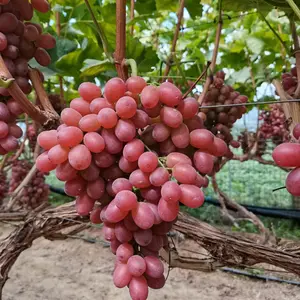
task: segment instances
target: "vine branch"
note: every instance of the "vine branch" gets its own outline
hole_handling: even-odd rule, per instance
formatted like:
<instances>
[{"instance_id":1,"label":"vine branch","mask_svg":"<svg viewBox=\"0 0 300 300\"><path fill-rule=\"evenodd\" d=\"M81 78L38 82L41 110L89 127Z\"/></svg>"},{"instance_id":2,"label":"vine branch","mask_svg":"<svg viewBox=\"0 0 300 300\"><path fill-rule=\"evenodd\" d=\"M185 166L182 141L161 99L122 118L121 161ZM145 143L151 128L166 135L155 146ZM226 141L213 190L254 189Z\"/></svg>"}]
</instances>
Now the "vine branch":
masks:
<instances>
[{"instance_id":1,"label":"vine branch","mask_svg":"<svg viewBox=\"0 0 300 300\"><path fill-rule=\"evenodd\" d=\"M130 9L130 20L131 22L134 18L134 12L135 4L135 0L131 0ZM134 31L134 25L132 24L130 28L130 34L133 35Z\"/></svg>"},{"instance_id":2,"label":"vine branch","mask_svg":"<svg viewBox=\"0 0 300 300\"><path fill-rule=\"evenodd\" d=\"M223 23L222 14L222 0L219 0L219 8L218 23L216 33L215 41L215 45L214 49L210 66L210 72L213 74L216 64L218 52L220 41L222 27ZM201 106L205 96L208 90L210 85L212 82L212 76L208 76L204 85L203 90L198 99L199 105Z\"/></svg>"},{"instance_id":3,"label":"vine branch","mask_svg":"<svg viewBox=\"0 0 300 300\"><path fill-rule=\"evenodd\" d=\"M183 17L184 10L185 0L180 0L179 8L177 14L177 18L178 18L174 35L171 48L171 52L167 60L166 64L166 68L163 76L162 81L164 81L168 75L171 69L172 62L174 54L176 50L177 41L179 37L179 34L182 21Z\"/></svg>"},{"instance_id":4,"label":"vine branch","mask_svg":"<svg viewBox=\"0 0 300 300\"><path fill-rule=\"evenodd\" d=\"M115 64L117 71L119 77L125 81L128 77L128 71L124 61L126 57L126 0L116 0L116 22L117 20L116 29L116 49L114 54Z\"/></svg>"},{"instance_id":5,"label":"vine branch","mask_svg":"<svg viewBox=\"0 0 300 300\"><path fill-rule=\"evenodd\" d=\"M300 19L300 10L296 4L293 0L286 0L286 1L290 6L299 19Z\"/></svg>"},{"instance_id":6,"label":"vine branch","mask_svg":"<svg viewBox=\"0 0 300 300\"><path fill-rule=\"evenodd\" d=\"M12 81L10 85L7 88L9 93L20 105L23 111L29 115L32 119L41 124L45 127L51 127L56 126L57 120L57 116L50 113L46 111L41 110L31 102L23 92L15 81ZM6 80L13 79L4 62L2 56L0 56L0 78Z\"/></svg>"},{"instance_id":7,"label":"vine branch","mask_svg":"<svg viewBox=\"0 0 300 300\"><path fill-rule=\"evenodd\" d=\"M290 20L290 24L291 30L294 46L294 53L296 61L297 76L298 84L295 92L294 95L296 98L300 96L300 51L299 38L297 33L296 26L294 20Z\"/></svg>"}]
</instances>

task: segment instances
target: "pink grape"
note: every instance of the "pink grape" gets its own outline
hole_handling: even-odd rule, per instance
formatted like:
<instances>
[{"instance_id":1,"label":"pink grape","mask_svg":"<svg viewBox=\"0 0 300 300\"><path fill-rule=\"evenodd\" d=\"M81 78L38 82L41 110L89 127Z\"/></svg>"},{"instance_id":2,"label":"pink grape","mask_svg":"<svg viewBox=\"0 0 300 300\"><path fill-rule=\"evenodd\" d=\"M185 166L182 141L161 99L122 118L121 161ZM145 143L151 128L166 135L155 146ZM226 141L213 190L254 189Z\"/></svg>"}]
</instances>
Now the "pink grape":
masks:
<instances>
[{"instance_id":1,"label":"pink grape","mask_svg":"<svg viewBox=\"0 0 300 300\"><path fill-rule=\"evenodd\" d=\"M145 203L149 206L147 207L150 207L154 215L154 224L159 224L163 221L162 220L159 215L157 205L152 203Z\"/></svg>"},{"instance_id":2,"label":"pink grape","mask_svg":"<svg viewBox=\"0 0 300 300\"><path fill-rule=\"evenodd\" d=\"M95 153L99 153L103 151L105 147L105 144L104 140L101 135L96 132L89 132L85 134L84 139L84 144L91 152Z\"/></svg>"},{"instance_id":3,"label":"pink grape","mask_svg":"<svg viewBox=\"0 0 300 300\"><path fill-rule=\"evenodd\" d=\"M70 107L79 113L83 116L87 115L91 113L90 108L90 103L86 101L85 101L81 98L74 98L70 103Z\"/></svg>"},{"instance_id":4,"label":"pink grape","mask_svg":"<svg viewBox=\"0 0 300 300\"><path fill-rule=\"evenodd\" d=\"M177 163L181 163L188 164L192 166L192 162L190 158L186 155L182 153L177 152L173 152L168 155L166 160L166 164L168 168L173 168Z\"/></svg>"},{"instance_id":5,"label":"pink grape","mask_svg":"<svg viewBox=\"0 0 300 300\"><path fill-rule=\"evenodd\" d=\"M108 206L105 212L105 216L108 222L115 223L119 222L125 218L128 212L122 211L116 206L115 202L112 201Z\"/></svg>"},{"instance_id":6,"label":"pink grape","mask_svg":"<svg viewBox=\"0 0 300 300\"><path fill-rule=\"evenodd\" d=\"M55 169L56 168L56 164L54 164L49 160L48 156L48 152L42 152L44 153L40 154L36 160L36 165L38 170L44 173L50 172L50 171Z\"/></svg>"},{"instance_id":7,"label":"pink grape","mask_svg":"<svg viewBox=\"0 0 300 300\"><path fill-rule=\"evenodd\" d=\"M18 139L19 137L20 139L23 135L23 131L22 130L18 125L14 124L10 124L9 129L9 134Z\"/></svg>"},{"instance_id":8,"label":"pink grape","mask_svg":"<svg viewBox=\"0 0 300 300\"><path fill-rule=\"evenodd\" d=\"M98 114L97 118L100 125L104 128L111 128L115 127L118 121L118 117L115 111L111 108L103 108Z\"/></svg>"},{"instance_id":9,"label":"pink grape","mask_svg":"<svg viewBox=\"0 0 300 300\"><path fill-rule=\"evenodd\" d=\"M138 161L138 165L141 171L146 172L144 173L149 173L153 172L156 168L158 164L158 158L156 154L152 152L145 152L139 157Z\"/></svg>"},{"instance_id":10,"label":"pink grape","mask_svg":"<svg viewBox=\"0 0 300 300\"><path fill-rule=\"evenodd\" d=\"M134 232L140 229L139 228L139 227L135 224L131 214L130 212L124 219L123 221L126 228L131 231Z\"/></svg>"},{"instance_id":11,"label":"pink grape","mask_svg":"<svg viewBox=\"0 0 300 300\"><path fill-rule=\"evenodd\" d=\"M152 227L154 223L154 215L151 209L147 204L143 202L139 202L137 206L132 212L132 216L134 221L140 228L144 229L148 229Z\"/></svg>"},{"instance_id":12,"label":"pink grape","mask_svg":"<svg viewBox=\"0 0 300 300\"><path fill-rule=\"evenodd\" d=\"M141 77L139 76L132 76L127 79L126 84L127 90L133 93L134 94L140 94L142 91L147 85L146 81Z\"/></svg>"},{"instance_id":13,"label":"pink grape","mask_svg":"<svg viewBox=\"0 0 300 300\"><path fill-rule=\"evenodd\" d=\"M93 158L96 165L100 168L107 168L111 166L115 163L116 159L113 155L104 150L102 152L95 154L94 154Z\"/></svg>"},{"instance_id":14,"label":"pink grape","mask_svg":"<svg viewBox=\"0 0 300 300\"><path fill-rule=\"evenodd\" d=\"M115 130L115 134L118 139L123 142L129 142L133 140L135 138L136 134L136 129L132 121L130 120L126 120L120 119L117 124Z\"/></svg>"},{"instance_id":15,"label":"pink grape","mask_svg":"<svg viewBox=\"0 0 300 300\"><path fill-rule=\"evenodd\" d=\"M102 209L101 207L96 207L91 211L90 215L90 219L91 223L96 224L101 224L102 222L102 220L100 218L100 213Z\"/></svg>"},{"instance_id":16,"label":"pink grape","mask_svg":"<svg viewBox=\"0 0 300 300\"><path fill-rule=\"evenodd\" d=\"M64 181L68 181L73 179L77 177L77 170L76 170L70 165L68 161L66 161L61 164L59 164L56 168L56 176L59 180ZM48 154L48 158L49 158L49 152ZM50 152L52 150L48 151Z\"/></svg>"},{"instance_id":17,"label":"pink grape","mask_svg":"<svg viewBox=\"0 0 300 300\"><path fill-rule=\"evenodd\" d=\"M85 101L90 102L94 99L100 97L102 94L100 87L99 88L96 84L89 82L85 82L79 85L78 91L80 95Z\"/></svg>"},{"instance_id":18,"label":"pink grape","mask_svg":"<svg viewBox=\"0 0 300 300\"><path fill-rule=\"evenodd\" d=\"M132 240L133 236L132 232L130 231L125 227L123 222L120 222L115 225L115 234L117 239L122 243L128 242Z\"/></svg>"},{"instance_id":19,"label":"pink grape","mask_svg":"<svg viewBox=\"0 0 300 300\"><path fill-rule=\"evenodd\" d=\"M140 190L141 195L147 202L155 204L158 204L158 202L161 197L161 188L159 187L152 186L147 188L141 189Z\"/></svg>"},{"instance_id":20,"label":"pink grape","mask_svg":"<svg viewBox=\"0 0 300 300\"><path fill-rule=\"evenodd\" d=\"M110 241L112 241L116 239L114 225L113 226L109 226L105 223L103 227L103 233L105 240ZM103 210L102 210L100 214L100 218L101 217ZM102 218L100 219L104 222L102 219Z\"/></svg>"},{"instance_id":21,"label":"pink grape","mask_svg":"<svg viewBox=\"0 0 300 300\"><path fill-rule=\"evenodd\" d=\"M209 174L213 169L214 164L214 160L212 155L208 153L199 151L196 151L193 158L194 164L196 168L200 173L205 174Z\"/></svg>"},{"instance_id":22,"label":"pink grape","mask_svg":"<svg viewBox=\"0 0 300 300\"><path fill-rule=\"evenodd\" d=\"M156 123L154 127L152 132L152 136L154 140L158 142L162 142L169 138L171 134L171 129L166 125L162 123Z\"/></svg>"},{"instance_id":23,"label":"pink grape","mask_svg":"<svg viewBox=\"0 0 300 300\"><path fill-rule=\"evenodd\" d=\"M199 108L199 104L196 99L192 97L189 97L180 102L177 108L182 115L184 120L193 118L198 112Z\"/></svg>"},{"instance_id":24,"label":"pink grape","mask_svg":"<svg viewBox=\"0 0 300 300\"><path fill-rule=\"evenodd\" d=\"M161 193L162 198L168 202L178 202L181 196L181 190L179 186L176 182L172 181L168 181L162 186Z\"/></svg>"},{"instance_id":25,"label":"pink grape","mask_svg":"<svg viewBox=\"0 0 300 300\"><path fill-rule=\"evenodd\" d=\"M179 212L179 203L177 202L168 202L163 198L161 198L158 204L158 212L160 217L163 221L170 222L175 220Z\"/></svg>"},{"instance_id":26,"label":"pink grape","mask_svg":"<svg viewBox=\"0 0 300 300\"><path fill-rule=\"evenodd\" d=\"M163 264L162 264L161 260L156 257L152 256L147 256L144 258L146 265L146 272L145 270L146 275L147 275L153 278L160 278L163 276L164 268Z\"/></svg>"},{"instance_id":27,"label":"pink grape","mask_svg":"<svg viewBox=\"0 0 300 300\"><path fill-rule=\"evenodd\" d=\"M149 276L146 275L147 283L150 288L155 289L161 289L165 284L166 280L163 274L160 278L153 278Z\"/></svg>"},{"instance_id":28,"label":"pink grape","mask_svg":"<svg viewBox=\"0 0 300 300\"><path fill-rule=\"evenodd\" d=\"M119 99L124 96L124 95L126 91L126 86L123 80L119 78L112 78L106 83L104 93L105 97L110 103L114 103Z\"/></svg>"},{"instance_id":29,"label":"pink grape","mask_svg":"<svg viewBox=\"0 0 300 300\"><path fill-rule=\"evenodd\" d=\"M110 103L104 98L95 98L90 104L90 112L94 114L98 114L101 110L105 108L109 108L113 109L113 105Z\"/></svg>"},{"instance_id":30,"label":"pink grape","mask_svg":"<svg viewBox=\"0 0 300 300\"><path fill-rule=\"evenodd\" d=\"M137 255L134 255L129 258L127 263L128 269L128 270L132 276L139 276L143 275L146 270L146 265L145 261L141 256Z\"/></svg>"},{"instance_id":31,"label":"pink grape","mask_svg":"<svg viewBox=\"0 0 300 300\"><path fill-rule=\"evenodd\" d=\"M113 275L113 281L115 286L119 288L123 288L128 285L131 281L132 280L132 276L129 272L128 270L128 266L125 264L119 264L115 269Z\"/></svg>"},{"instance_id":32,"label":"pink grape","mask_svg":"<svg viewBox=\"0 0 300 300\"><path fill-rule=\"evenodd\" d=\"M122 156L119 161L119 165L118 163L120 169L125 173L131 173L135 170L137 169L138 165L137 161L131 162L127 160L124 156Z\"/></svg>"},{"instance_id":33,"label":"pink grape","mask_svg":"<svg viewBox=\"0 0 300 300\"><path fill-rule=\"evenodd\" d=\"M171 132L171 138L174 145L178 148L187 148L187 147L190 143L190 138L189 131L188 127L184 124L182 124L177 128L173 128Z\"/></svg>"},{"instance_id":34,"label":"pink grape","mask_svg":"<svg viewBox=\"0 0 300 300\"><path fill-rule=\"evenodd\" d=\"M47 131L44 131L39 134L37 140L38 143L43 149L48 150L57 145L58 143L57 135L57 131L55 130L51 130Z\"/></svg>"},{"instance_id":35,"label":"pink grape","mask_svg":"<svg viewBox=\"0 0 300 300\"><path fill-rule=\"evenodd\" d=\"M86 185L86 181L83 179L79 177L77 177L73 179L66 182L65 185L64 189L67 195L72 196L79 196L84 190L85 192ZM88 194L90 197L89 193ZM93 198L92 196L91 198Z\"/></svg>"},{"instance_id":36,"label":"pink grape","mask_svg":"<svg viewBox=\"0 0 300 300\"><path fill-rule=\"evenodd\" d=\"M134 139L128 143L124 146L123 153L124 158L125 158L130 162L132 162L137 161L140 156L144 153L144 145L142 141L138 139Z\"/></svg>"},{"instance_id":37,"label":"pink grape","mask_svg":"<svg viewBox=\"0 0 300 300\"><path fill-rule=\"evenodd\" d=\"M289 193L293 195L294 196L300 196L300 189L299 185L300 179L300 168L295 168L295 169L291 171L288 175L286 179L286 187Z\"/></svg>"},{"instance_id":38,"label":"pink grape","mask_svg":"<svg viewBox=\"0 0 300 300\"><path fill-rule=\"evenodd\" d=\"M204 196L203 191L196 186L194 185L185 184L181 184L180 186L181 192L180 202L187 206L187 207L194 208L200 207L204 202Z\"/></svg>"},{"instance_id":39,"label":"pink grape","mask_svg":"<svg viewBox=\"0 0 300 300\"><path fill-rule=\"evenodd\" d=\"M138 169L132 172L129 177L129 180L132 185L137 188L146 188L150 186L151 184L149 180L149 174L146 173L141 171L142 170Z\"/></svg>"},{"instance_id":40,"label":"pink grape","mask_svg":"<svg viewBox=\"0 0 300 300\"><path fill-rule=\"evenodd\" d=\"M151 109L157 106L159 102L159 91L157 87L149 85L150 86L146 86L143 90L140 97L141 98L141 102L144 108L149 109Z\"/></svg>"},{"instance_id":41,"label":"pink grape","mask_svg":"<svg viewBox=\"0 0 300 300\"><path fill-rule=\"evenodd\" d=\"M157 186L161 186L166 182L169 180L170 176L168 172L165 168L161 167L159 167L154 171L152 172L149 178L150 181L152 185Z\"/></svg>"},{"instance_id":42,"label":"pink grape","mask_svg":"<svg viewBox=\"0 0 300 300\"><path fill-rule=\"evenodd\" d=\"M100 170L97 165L93 162L91 162L91 164L85 169L80 172L81 177L85 179L87 181L92 181L96 180L99 176L100 172Z\"/></svg>"},{"instance_id":43,"label":"pink grape","mask_svg":"<svg viewBox=\"0 0 300 300\"><path fill-rule=\"evenodd\" d=\"M112 181L118 178L123 177L124 173L122 171L117 165L114 165L102 171L102 177L107 181Z\"/></svg>"},{"instance_id":44,"label":"pink grape","mask_svg":"<svg viewBox=\"0 0 300 300\"><path fill-rule=\"evenodd\" d=\"M75 205L77 213L80 215L85 216L89 214L92 210L94 206L95 200L89 197L87 194L84 193L78 196L77 196Z\"/></svg>"},{"instance_id":45,"label":"pink grape","mask_svg":"<svg viewBox=\"0 0 300 300\"><path fill-rule=\"evenodd\" d=\"M6 137L0 140L0 144L2 148L3 148L8 152L16 150L18 146L18 141L15 137L11 135L7 135Z\"/></svg>"},{"instance_id":46,"label":"pink grape","mask_svg":"<svg viewBox=\"0 0 300 300\"><path fill-rule=\"evenodd\" d=\"M66 108L62 110L61 114L61 118L63 122L64 123L69 126L74 126L78 127L79 125L79 121L81 120L82 116L79 112L72 108Z\"/></svg>"},{"instance_id":47,"label":"pink grape","mask_svg":"<svg viewBox=\"0 0 300 300\"><path fill-rule=\"evenodd\" d=\"M128 259L132 256L134 255L134 250L132 245L128 243L123 243L117 248L116 255L118 260L123 263L127 263Z\"/></svg>"},{"instance_id":48,"label":"pink grape","mask_svg":"<svg viewBox=\"0 0 300 300\"><path fill-rule=\"evenodd\" d=\"M141 246L146 246L151 243L152 237L152 233L151 229L148 229L144 230L140 229L136 231L133 234L135 241Z\"/></svg>"},{"instance_id":49,"label":"pink grape","mask_svg":"<svg viewBox=\"0 0 300 300\"><path fill-rule=\"evenodd\" d=\"M87 132L91 132L96 131L101 128L97 118L97 115L93 114L88 114L81 118L81 119L79 122L79 126L82 131Z\"/></svg>"},{"instance_id":50,"label":"pink grape","mask_svg":"<svg viewBox=\"0 0 300 300\"><path fill-rule=\"evenodd\" d=\"M119 140L115 134L113 129L102 129L101 134L105 142L106 147L105 150L111 154L116 154L121 152L123 148L123 143Z\"/></svg>"},{"instance_id":51,"label":"pink grape","mask_svg":"<svg viewBox=\"0 0 300 300\"><path fill-rule=\"evenodd\" d=\"M115 194L119 193L120 192L125 190L130 191L132 190L132 185L129 181L128 179L124 178L119 178L115 180L114 181L112 185L112 189Z\"/></svg>"},{"instance_id":52,"label":"pink grape","mask_svg":"<svg viewBox=\"0 0 300 300\"><path fill-rule=\"evenodd\" d=\"M193 147L203 150L207 150L211 149L212 146L214 141L214 135L209 131L205 129L196 129L190 133L190 142Z\"/></svg>"},{"instance_id":53,"label":"pink grape","mask_svg":"<svg viewBox=\"0 0 300 300\"><path fill-rule=\"evenodd\" d=\"M163 123L172 128L177 128L181 125L183 120L182 116L180 112L174 108L168 107L167 108L166 106L162 108L160 112L160 117Z\"/></svg>"},{"instance_id":54,"label":"pink grape","mask_svg":"<svg viewBox=\"0 0 300 300\"><path fill-rule=\"evenodd\" d=\"M300 136L300 123L298 123L298 125L297 123L293 129L293 136L298 140Z\"/></svg>"},{"instance_id":55,"label":"pink grape","mask_svg":"<svg viewBox=\"0 0 300 300\"><path fill-rule=\"evenodd\" d=\"M69 127L62 128L57 134L57 140L59 144L63 147L73 147L81 143L83 139L83 134L81 130L77 127L73 126L67 126Z\"/></svg>"},{"instance_id":56,"label":"pink grape","mask_svg":"<svg viewBox=\"0 0 300 300\"><path fill-rule=\"evenodd\" d=\"M178 182L186 184L194 184L196 180L197 176L197 172L196 171L193 167L188 164L179 164L181 163L177 164L173 167L172 175Z\"/></svg>"},{"instance_id":57,"label":"pink grape","mask_svg":"<svg viewBox=\"0 0 300 300\"><path fill-rule=\"evenodd\" d=\"M127 119L132 118L135 114L137 109L137 105L135 100L131 97L127 96L124 96L117 101L115 106L116 112L119 117L123 119Z\"/></svg>"},{"instance_id":58,"label":"pink grape","mask_svg":"<svg viewBox=\"0 0 300 300\"><path fill-rule=\"evenodd\" d=\"M146 108L144 107L142 108L147 114L150 118L155 118L159 116L160 114L161 108L162 110L162 105L160 103L156 103L158 104L155 107L151 108Z\"/></svg>"},{"instance_id":59,"label":"pink grape","mask_svg":"<svg viewBox=\"0 0 300 300\"><path fill-rule=\"evenodd\" d=\"M122 190L117 193L114 200L115 201L115 205L122 211L127 211L132 210L136 208L138 204L137 200L138 200L136 195L131 191L127 190Z\"/></svg>"},{"instance_id":60,"label":"pink grape","mask_svg":"<svg viewBox=\"0 0 300 300\"><path fill-rule=\"evenodd\" d=\"M81 144L80 144L71 149L68 156L69 160L69 162L74 169L79 170L83 170L87 168L91 163L92 157L90 152L86 146Z\"/></svg>"},{"instance_id":61,"label":"pink grape","mask_svg":"<svg viewBox=\"0 0 300 300\"><path fill-rule=\"evenodd\" d=\"M110 243L110 248L113 254L116 254L116 252L118 248L121 244L116 238L114 241L113 239Z\"/></svg>"},{"instance_id":62,"label":"pink grape","mask_svg":"<svg viewBox=\"0 0 300 300\"><path fill-rule=\"evenodd\" d=\"M226 156L226 154L228 151L228 147L226 143L221 139L217 137L215 137L214 140L212 150L209 152L215 156L219 157Z\"/></svg>"},{"instance_id":63,"label":"pink grape","mask_svg":"<svg viewBox=\"0 0 300 300\"><path fill-rule=\"evenodd\" d=\"M300 144L288 143L284 143L282 144L281 144L275 148L272 154L272 156L276 164L281 167L296 167L300 166Z\"/></svg>"},{"instance_id":64,"label":"pink grape","mask_svg":"<svg viewBox=\"0 0 300 300\"><path fill-rule=\"evenodd\" d=\"M146 300L148 297L148 285L146 280L144 276L139 276L141 277L133 277L130 282L129 285L129 290L132 300Z\"/></svg>"},{"instance_id":65,"label":"pink grape","mask_svg":"<svg viewBox=\"0 0 300 300\"><path fill-rule=\"evenodd\" d=\"M136 114L130 119L133 123L136 128L144 128L148 125L151 124L151 120L147 114L147 113L142 110L138 109L137 108Z\"/></svg>"},{"instance_id":66,"label":"pink grape","mask_svg":"<svg viewBox=\"0 0 300 300\"><path fill-rule=\"evenodd\" d=\"M0 121L0 139L1 139L7 136L9 132L9 128L7 124L8 123L6 123L2 121Z\"/></svg>"},{"instance_id":67,"label":"pink grape","mask_svg":"<svg viewBox=\"0 0 300 300\"><path fill-rule=\"evenodd\" d=\"M176 86L169 82L163 82L158 89L159 91L159 99L163 104L173 107L178 105L182 100L182 94L181 92Z\"/></svg>"}]
</instances>

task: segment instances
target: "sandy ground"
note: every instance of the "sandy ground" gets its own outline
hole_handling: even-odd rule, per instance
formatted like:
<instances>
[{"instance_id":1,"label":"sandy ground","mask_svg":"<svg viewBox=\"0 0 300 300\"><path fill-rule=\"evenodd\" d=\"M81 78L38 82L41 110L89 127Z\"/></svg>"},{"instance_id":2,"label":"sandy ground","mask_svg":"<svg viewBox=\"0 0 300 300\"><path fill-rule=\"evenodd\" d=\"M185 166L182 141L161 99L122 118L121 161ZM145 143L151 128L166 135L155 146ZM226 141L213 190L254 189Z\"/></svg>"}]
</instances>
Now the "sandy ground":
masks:
<instances>
[{"instance_id":1,"label":"sandy ground","mask_svg":"<svg viewBox=\"0 0 300 300\"><path fill-rule=\"evenodd\" d=\"M5 286L3 293L3 300L95 300L129 300L128 290L114 288L112 281L112 276L114 256L110 252L109 248L105 248L101 243L93 244L78 240L70 239L63 241L50 241L43 239L37 239L31 248L22 253L10 273L10 277ZM257 281L221 272L206 273L176 269L171 271L166 285L162 290L150 291L149 299L160 300L164 299L207 300L224 300L228 299L235 300L300 300L300 287L277 283ZM0 225L0 238L5 236L12 229L7 226Z\"/></svg>"}]
</instances>

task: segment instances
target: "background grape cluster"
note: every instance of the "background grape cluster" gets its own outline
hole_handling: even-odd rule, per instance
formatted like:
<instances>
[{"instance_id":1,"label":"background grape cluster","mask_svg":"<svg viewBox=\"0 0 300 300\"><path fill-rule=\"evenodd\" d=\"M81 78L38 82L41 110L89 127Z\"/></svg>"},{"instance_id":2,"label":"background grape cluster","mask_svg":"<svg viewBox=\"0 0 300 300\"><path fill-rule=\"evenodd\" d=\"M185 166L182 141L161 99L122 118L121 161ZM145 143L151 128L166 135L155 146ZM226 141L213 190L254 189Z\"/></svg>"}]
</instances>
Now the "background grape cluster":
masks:
<instances>
[{"instance_id":1,"label":"background grape cluster","mask_svg":"<svg viewBox=\"0 0 300 300\"><path fill-rule=\"evenodd\" d=\"M89 215L93 223L104 223L103 230L105 239L111 242L111 250L117 256L113 278L115 285L120 288L128 286L132 299L147 299L148 288L160 288L165 284L164 270L158 254L161 248L168 245L167 234L176 220L179 212L179 203L195 209L204 203L204 195L201 187L207 186L208 180L205 175L214 173L214 162L220 157L226 156L230 151L223 139L215 136L205 128L202 119L198 114L199 108L198 102L192 96L184 99L180 90L170 82L164 82L160 86L148 85L143 78L134 75L125 82L119 78L113 78L106 83L104 97L100 88L91 82L82 83L78 90L80 97L72 100L69 108L65 108L61 114L62 125L56 130L45 131L39 134L37 142L45 151L37 159L36 163L39 170L43 172L55 170L57 179L65 182L65 191L68 195L76 197L76 210L81 215Z\"/></svg>"},{"instance_id":2,"label":"background grape cluster","mask_svg":"<svg viewBox=\"0 0 300 300\"><path fill-rule=\"evenodd\" d=\"M42 34L42 27L38 24L30 22L33 17L33 13L34 9L45 14L49 9L49 3L45 0L34 0L30 2L27 0L8 0L6 1L1 1L0 8L0 53L6 66L16 82L25 94L30 94L32 87L28 76L29 68L28 61L34 57L41 66L46 66L50 64L51 58L46 50L55 47L56 42L54 37L49 34ZM0 105L0 154L2 155L14 150L18 147L18 140L22 135L22 130L16 124L16 120L17 116L23 113L19 105L9 94L6 88L0 87L0 95L2 95Z\"/></svg>"},{"instance_id":3,"label":"background grape cluster","mask_svg":"<svg viewBox=\"0 0 300 300\"><path fill-rule=\"evenodd\" d=\"M33 209L37 207L43 203L48 201L49 190L49 186L45 182L45 175L41 172L37 171L28 183L23 189L20 195L17 200L20 207L26 209ZM15 160L12 164L12 170L11 177L9 183L9 193L12 193L21 183L31 169L32 165L29 161L25 160Z\"/></svg>"}]
</instances>

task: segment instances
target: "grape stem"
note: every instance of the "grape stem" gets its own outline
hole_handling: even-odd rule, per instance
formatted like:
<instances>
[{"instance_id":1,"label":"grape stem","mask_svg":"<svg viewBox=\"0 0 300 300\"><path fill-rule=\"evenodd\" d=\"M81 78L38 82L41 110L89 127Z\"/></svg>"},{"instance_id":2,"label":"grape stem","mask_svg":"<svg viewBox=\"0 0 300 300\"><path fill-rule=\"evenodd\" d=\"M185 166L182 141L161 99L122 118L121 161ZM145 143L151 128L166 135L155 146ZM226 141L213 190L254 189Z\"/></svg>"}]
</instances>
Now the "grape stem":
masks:
<instances>
[{"instance_id":1,"label":"grape stem","mask_svg":"<svg viewBox=\"0 0 300 300\"><path fill-rule=\"evenodd\" d=\"M166 68L163 76L162 81L164 81L168 75L171 69L172 61L174 54L176 50L177 41L179 37L179 34L184 12L185 0L180 0L180 3L179 8L177 14L177 18L178 18L174 35L171 48L170 54L167 60L166 64Z\"/></svg>"},{"instance_id":2,"label":"grape stem","mask_svg":"<svg viewBox=\"0 0 300 300\"><path fill-rule=\"evenodd\" d=\"M32 103L23 92L15 81L11 81L11 82L7 89L9 93L20 105L23 111L28 114L31 118L44 126L48 126L49 128L55 126L58 120L57 116L45 111L41 110ZM13 79L12 75L11 75L6 66L1 55L0 56L0 78Z\"/></svg>"},{"instance_id":3,"label":"grape stem","mask_svg":"<svg viewBox=\"0 0 300 300\"><path fill-rule=\"evenodd\" d=\"M131 22L134 18L134 14L135 0L131 0L130 9L130 20ZM133 35L134 33L134 25L132 24L130 28L130 34Z\"/></svg>"},{"instance_id":4,"label":"grape stem","mask_svg":"<svg viewBox=\"0 0 300 300\"><path fill-rule=\"evenodd\" d=\"M62 110L64 108L65 108L64 92L63 85L63 77L60 75L58 75L58 78L60 90L60 102ZM55 11L55 16L56 28L57 36L60 37L61 33L61 22L60 13L58 10L56 13Z\"/></svg>"},{"instance_id":5,"label":"grape stem","mask_svg":"<svg viewBox=\"0 0 300 300\"><path fill-rule=\"evenodd\" d=\"M300 19L300 10L293 0L286 0L286 1L290 6L299 19Z\"/></svg>"},{"instance_id":6,"label":"grape stem","mask_svg":"<svg viewBox=\"0 0 300 300\"><path fill-rule=\"evenodd\" d=\"M116 69L119 77L125 81L128 77L128 71L126 66L124 63L126 56L126 0L116 0L116 49L114 55Z\"/></svg>"},{"instance_id":7,"label":"grape stem","mask_svg":"<svg viewBox=\"0 0 300 300\"><path fill-rule=\"evenodd\" d=\"M269 240L270 236L270 232L266 229L264 225L258 217L251 212L250 212L245 208L237 203L233 200L228 197L219 187L216 180L216 176L214 174L212 177L212 183L214 191L218 194L218 198L224 215L226 217L235 223L236 223L236 221L229 213L227 209L227 206L237 210L240 215L250 221L255 225L256 225L262 234L264 234L264 239L263 243L265 243Z\"/></svg>"},{"instance_id":8,"label":"grape stem","mask_svg":"<svg viewBox=\"0 0 300 300\"><path fill-rule=\"evenodd\" d=\"M222 27L223 23L222 14L222 0L219 0L218 4L219 8L218 23L216 33L215 41L215 45L211 62L210 67L210 73L213 74L216 64L216 63L218 52L220 41ZM213 76L208 75L207 78L203 88L203 90L198 99L198 101L200 105L201 106L205 96L213 79Z\"/></svg>"},{"instance_id":9,"label":"grape stem","mask_svg":"<svg viewBox=\"0 0 300 300\"><path fill-rule=\"evenodd\" d=\"M138 74L138 70L136 61L133 59L124 59L126 60L124 62L126 66L130 66L131 70L131 76L137 76Z\"/></svg>"},{"instance_id":10,"label":"grape stem","mask_svg":"<svg viewBox=\"0 0 300 300\"><path fill-rule=\"evenodd\" d=\"M39 100L43 108L46 112L49 112L55 116L56 116L57 119L59 119L59 115L57 113L54 109L43 86L40 76L37 70L36 69L32 69L30 68L29 72L29 76L36 93Z\"/></svg>"},{"instance_id":11,"label":"grape stem","mask_svg":"<svg viewBox=\"0 0 300 300\"><path fill-rule=\"evenodd\" d=\"M290 26L293 40L294 46L294 51L296 62L297 76L298 84L295 92L294 95L296 98L300 96L300 51L299 38L297 32L296 26L294 20L290 20Z\"/></svg>"},{"instance_id":12,"label":"grape stem","mask_svg":"<svg viewBox=\"0 0 300 300\"><path fill-rule=\"evenodd\" d=\"M102 43L103 49L106 56L108 60L112 63L114 62L110 49L109 44L103 29L99 23L98 22L92 9L90 5L89 0L84 0L88 9L94 24L96 28L98 34Z\"/></svg>"},{"instance_id":13,"label":"grape stem","mask_svg":"<svg viewBox=\"0 0 300 300\"><path fill-rule=\"evenodd\" d=\"M194 80L193 86L192 84L183 96L182 95L182 100L184 100L188 95L195 87L201 79L205 76L206 76L208 69L210 65L210 62L207 62L207 64L205 68L198 78L197 78L195 82Z\"/></svg>"}]
</instances>

